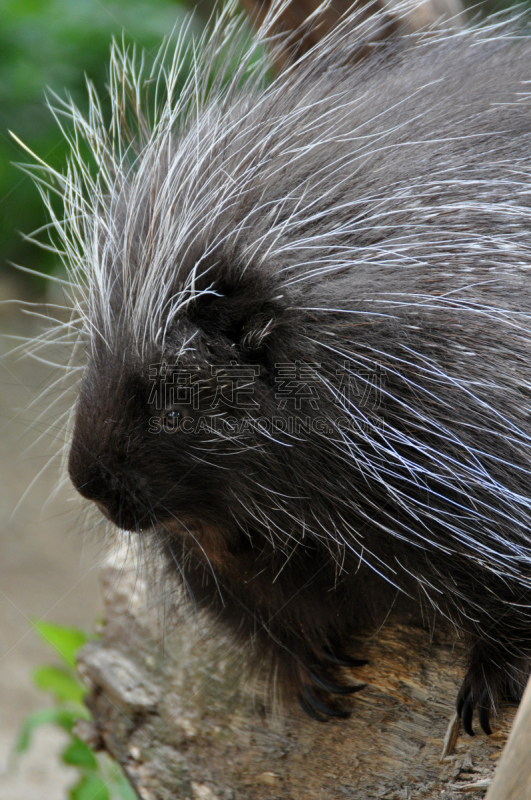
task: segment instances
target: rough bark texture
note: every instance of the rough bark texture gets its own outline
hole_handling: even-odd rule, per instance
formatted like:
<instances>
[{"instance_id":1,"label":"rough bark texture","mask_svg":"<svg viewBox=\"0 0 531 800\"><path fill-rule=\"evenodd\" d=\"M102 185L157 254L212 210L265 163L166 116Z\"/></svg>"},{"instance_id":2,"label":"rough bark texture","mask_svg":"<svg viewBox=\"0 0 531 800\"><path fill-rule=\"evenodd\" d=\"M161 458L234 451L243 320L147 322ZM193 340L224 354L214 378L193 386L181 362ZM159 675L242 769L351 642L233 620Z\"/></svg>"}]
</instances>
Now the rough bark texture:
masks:
<instances>
[{"instance_id":1,"label":"rough bark texture","mask_svg":"<svg viewBox=\"0 0 531 800\"><path fill-rule=\"evenodd\" d=\"M529 756L529 744L531 737L531 683L529 681L513 724L509 739L503 753L493 782L488 792L486 800L528 800L531 796L531 766Z\"/></svg>"},{"instance_id":2,"label":"rough bark texture","mask_svg":"<svg viewBox=\"0 0 531 800\"><path fill-rule=\"evenodd\" d=\"M172 611L165 624L173 629L161 636L161 612L149 599L146 585L133 560L110 562L102 569L106 616L101 640L84 647L78 667L91 689L87 702L94 716L94 728L79 731L84 738L107 750L122 766L142 800L166 800L189 797L198 800L259 800L273 798L313 799L428 798L451 800L469 794L481 798L490 782L515 709L502 709L491 738L479 733L473 740L461 732L452 755L439 761L462 674L462 651L443 636L434 641L425 631L389 625L362 648L371 664L352 671L353 681L367 680L368 687L353 698L351 720L323 724L306 718L294 703L277 710L264 707L263 700L267 693L259 681L251 682L245 676L242 657L203 619L191 614L184 603L181 611Z\"/></svg>"}]
</instances>

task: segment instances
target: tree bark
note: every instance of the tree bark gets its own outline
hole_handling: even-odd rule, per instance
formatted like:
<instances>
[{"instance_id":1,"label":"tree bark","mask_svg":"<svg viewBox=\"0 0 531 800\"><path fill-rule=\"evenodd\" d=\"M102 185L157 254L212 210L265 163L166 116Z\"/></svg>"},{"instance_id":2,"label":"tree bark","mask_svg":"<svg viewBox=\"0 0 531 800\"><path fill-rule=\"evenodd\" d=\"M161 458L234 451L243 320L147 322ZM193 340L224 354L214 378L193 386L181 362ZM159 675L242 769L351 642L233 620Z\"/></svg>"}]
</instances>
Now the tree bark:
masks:
<instances>
[{"instance_id":1,"label":"tree bark","mask_svg":"<svg viewBox=\"0 0 531 800\"><path fill-rule=\"evenodd\" d=\"M365 681L369 685L352 700L352 718L323 724L307 718L294 702L277 708L264 707L265 687L259 680L250 682L242 668L245 658L202 617L191 613L185 602L164 621L158 606L149 596L147 580L139 576L135 557L108 562L102 570L106 615L101 638L83 648L78 668L90 688L88 703L94 719L93 728L80 734L107 751L121 764L141 800L188 798L199 800L262 800L282 797L297 800L367 800L371 798L453 800L465 796L482 797L489 785L515 710L502 708L491 738L479 733L473 739L461 732L452 752L441 762L441 753L462 675L462 649L443 635L434 640L425 631L390 624L363 648L370 664L344 673L354 682Z\"/></svg>"},{"instance_id":2,"label":"tree bark","mask_svg":"<svg viewBox=\"0 0 531 800\"><path fill-rule=\"evenodd\" d=\"M531 796L531 766L529 756L529 744L531 736L531 681L529 681L513 724L509 739L503 753L493 782L487 794L487 800L528 800Z\"/></svg>"}]
</instances>

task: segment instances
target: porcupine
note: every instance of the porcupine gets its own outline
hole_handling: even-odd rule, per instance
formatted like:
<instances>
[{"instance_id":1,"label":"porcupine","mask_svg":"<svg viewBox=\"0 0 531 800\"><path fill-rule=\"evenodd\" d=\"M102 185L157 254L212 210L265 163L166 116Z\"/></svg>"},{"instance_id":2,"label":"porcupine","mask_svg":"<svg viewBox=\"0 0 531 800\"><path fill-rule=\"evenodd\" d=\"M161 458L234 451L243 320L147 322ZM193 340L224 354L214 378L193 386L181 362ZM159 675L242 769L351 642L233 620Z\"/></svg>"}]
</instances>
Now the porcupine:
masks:
<instances>
[{"instance_id":1,"label":"porcupine","mask_svg":"<svg viewBox=\"0 0 531 800\"><path fill-rule=\"evenodd\" d=\"M117 527L152 537L197 607L205 608L259 659L269 657L281 682L316 719L349 715L340 696L358 690L338 679L336 666L364 664L345 655L349 639L377 629L389 615L432 614L451 623L468 644L468 663L456 707L469 734L475 708L485 733L500 698L519 698L531 667L531 550L530 546L531 228L531 42L502 21L451 33L429 32L373 46L368 57L355 58L367 32L348 20L270 82L265 79L272 57L264 46L272 16L243 52L238 42L239 25L229 9L194 54L192 77L182 85L183 44L168 68L156 62L157 98L153 115L142 104L142 76L130 54L115 47L111 67L112 125L107 128L95 93L86 119L70 102L58 109L75 122L69 173L47 178L65 196L65 218L53 220L73 288L74 320L84 338L87 362L79 391L69 459L70 480ZM79 138L87 141L99 166L94 178L80 156Z\"/></svg>"}]
</instances>

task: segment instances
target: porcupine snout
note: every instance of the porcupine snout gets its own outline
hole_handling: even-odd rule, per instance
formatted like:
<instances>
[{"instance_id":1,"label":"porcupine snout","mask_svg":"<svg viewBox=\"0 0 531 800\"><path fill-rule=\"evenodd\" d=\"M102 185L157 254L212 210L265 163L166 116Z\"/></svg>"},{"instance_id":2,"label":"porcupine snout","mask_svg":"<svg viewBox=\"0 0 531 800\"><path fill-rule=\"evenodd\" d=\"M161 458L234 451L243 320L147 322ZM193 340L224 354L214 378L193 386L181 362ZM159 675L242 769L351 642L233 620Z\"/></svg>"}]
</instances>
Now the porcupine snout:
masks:
<instances>
[{"instance_id":1,"label":"porcupine snout","mask_svg":"<svg viewBox=\"0 0 531 800\"><path fill-rule=\"evenodd\" d=\"M69 461L69 472L71 480L75 487L83 497L96 503L99 509L105 517L122 529L131 530L142 527L142 519L146 517L146 526L148 522L148 505L143 498L134 478L119 472L114 472L101 457L93 458L89 455L80 458L73 449Z\"/></svg>"},{"instance_id":2,"label":"porcupine snout","mask_svg":"<svg viewBox=\"0 0 531 800\"><path fill-rule=\"evenodd\" d=\"M142 413L139 389L121 373L118 381L114 381L113 391L101 392L101 380L89 375L82 385L76 414L73 441L69 457L68 470L72 483L82 496L94 502L108 519L122 529L135 530L149 526L152 515L152 503L149 497L149 490L141 470L146 455L143 451L144 429L141 423ZM108 398L106 407L102 408L102 397ZM107 375L104 379L109 387L111 376ZM95 397L100 397L99 403L94 402ZM98 407L101 413L93 413Z\"/></svg>"}]
</instances>

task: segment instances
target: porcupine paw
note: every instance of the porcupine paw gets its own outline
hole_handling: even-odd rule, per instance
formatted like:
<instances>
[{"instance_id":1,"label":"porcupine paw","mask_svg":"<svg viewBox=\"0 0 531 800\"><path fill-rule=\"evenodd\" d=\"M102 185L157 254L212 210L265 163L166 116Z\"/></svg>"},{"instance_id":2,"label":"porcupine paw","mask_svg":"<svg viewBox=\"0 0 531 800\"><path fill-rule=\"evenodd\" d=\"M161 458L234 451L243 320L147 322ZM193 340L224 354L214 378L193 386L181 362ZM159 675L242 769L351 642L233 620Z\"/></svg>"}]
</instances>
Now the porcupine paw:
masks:
<instances>
[{"instance_id":1,"label":"porcupine paw","mask_svg":"<svg viewBox=\"0 0 531 800\"><path fill-rule=\"evenodd\" d=\"M369 663L365 660L352 659L325 652L321 664L313 664L299 669L299 676L300 680L298 698L301 708L311 718L321 722L327 722L331 717L345 719L349 717L351 712L342 708L337 705L338 698L353 694L365 688L366 684L348 685L342 684L331 678L329 674L330 666L359 667Z\"/></svg>"},{"instance_id":2,"label":"porcupine paw","mask_svg":"<svg viewBox=\"0 0 531 800\"><path fill-rule=\"evenodd\" d=\"M466 733L471 736L475 735L472 725L473 712L476 708L479 723L483 731L489 736L492 732L490 725L490 716L496 709L498 698L498 692L493 687L497 686L499 679L499 675L493 675L493 680L489 681L489 671L485 668L478 670L471 667L466 674L457 697L456 709Z\"/></svg>"}]
</instances>

